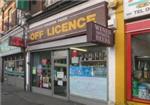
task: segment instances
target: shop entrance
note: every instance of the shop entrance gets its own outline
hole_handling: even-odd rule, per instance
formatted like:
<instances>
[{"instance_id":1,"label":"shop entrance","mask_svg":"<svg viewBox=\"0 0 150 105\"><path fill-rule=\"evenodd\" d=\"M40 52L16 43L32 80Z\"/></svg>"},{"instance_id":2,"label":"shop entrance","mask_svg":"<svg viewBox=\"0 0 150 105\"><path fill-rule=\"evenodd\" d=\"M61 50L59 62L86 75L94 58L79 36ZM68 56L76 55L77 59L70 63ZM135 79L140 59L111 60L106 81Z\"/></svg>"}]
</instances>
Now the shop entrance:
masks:
<instances>
[{"instance_id":1,"label":"shop entrance","mask_svg":"<svg viewBox=\"0 0 150 105\"><path fill-rule=\"evenodd\" d=\"M57 97L61 97L67 99L68 99L68 76L69 72L68 74L69 69L68 71L69 63L68 57L69 53L68 55L68 50L63 50L59 51L55 51L53 52L52 61L53 65L52 63L53 67L52 66L53 70L53 74L54 74L52 78L54 79L52 79L53 81L53 95Z\"/></svg>"}]
</instances>

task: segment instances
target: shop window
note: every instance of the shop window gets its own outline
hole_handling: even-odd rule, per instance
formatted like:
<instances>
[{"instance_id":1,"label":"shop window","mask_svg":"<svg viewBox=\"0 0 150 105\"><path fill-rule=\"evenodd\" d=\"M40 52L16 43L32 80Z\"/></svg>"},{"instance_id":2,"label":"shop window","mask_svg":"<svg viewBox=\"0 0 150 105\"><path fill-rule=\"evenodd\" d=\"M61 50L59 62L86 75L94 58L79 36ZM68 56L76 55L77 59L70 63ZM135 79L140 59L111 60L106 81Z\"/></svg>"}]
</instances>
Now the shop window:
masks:
<instances>
[{"instance_id":1,"label":"shop window","mask_svg":"<svg viewBox=\"0 0 150 105\"><path fill-rule=\"evenodd\" d=\"M137 99L148 100L150 101L150 33L146 33L144 34L136 35L132 37L131 42L132 46L131 44L132 58L132 67L131 72L132 72L131 74L132 78L131 82L132 80L132 97Z\"/></svg>"},{"instance_id":2,"label":"shop window","mask_svg":"<svg viewBox=\"0 0 150 105\"><path fill-rule=\"evenodd\" d=\"M91 47L73 48L72 48L70 56L71 54L70 76L70 93L73 95L75 95L88 98L102 100L107 101L107 52L106 48L101 47L97 47L91 46Z\"/></svg>"},{"instance_id":3,"label":"shop window","mask_svg":"<svg viewBox=\"0 0 150 105\"><path fill-rule=\"evenodd\" d=\"M51 57L50 52L46 51L45 52L41 52L33 53L32 57L33 56L32 74L32 85L36 87L48 89L51 89L52 84L51 83Z\"/></svg>"},{"instance_id":4,"label":"shop window","mask_svg":"<svg viewBox=\"0 0 150 105\"><path fill-rule=\"evenodd\" d=\"M19 54L20 55L15 55L9 56L5 58L4 59L4 71L5 75L18 77L22 77L23 79L24 75L24 71L23 66L24 68L23 64L24 65L23 55Z\"/></svg>"}]
</instances>

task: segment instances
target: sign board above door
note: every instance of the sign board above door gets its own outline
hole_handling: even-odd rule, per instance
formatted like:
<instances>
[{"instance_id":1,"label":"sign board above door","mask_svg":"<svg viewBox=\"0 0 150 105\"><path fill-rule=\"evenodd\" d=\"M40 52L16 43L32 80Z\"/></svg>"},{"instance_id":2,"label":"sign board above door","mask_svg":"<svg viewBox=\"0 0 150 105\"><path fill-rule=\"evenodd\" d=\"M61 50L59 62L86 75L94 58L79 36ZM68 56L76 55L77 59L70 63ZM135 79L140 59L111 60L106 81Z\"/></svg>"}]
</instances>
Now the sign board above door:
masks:
<instances>
[{"instance_id":1,"label":"sign board above door","mask_svg":"<svg viewBox=\"0 0 150 105\"><path fill-rule=\"evenodd\" d=\"M108 23L108 13L107 2L102 2L97 4L96 4L92 6L85 8L79 11L72 12L71 14L67 14L66 16L54 19L55 20L50 20L49 22L39 26L37 26L29 30L28 39L28 41L29 45L33 44L42 43L54 40L62 39L63 38L72 37L84 34L86 34L86 26L88 22L95 22L102 25L107 27Z\"/></svg>"}]
</instances>

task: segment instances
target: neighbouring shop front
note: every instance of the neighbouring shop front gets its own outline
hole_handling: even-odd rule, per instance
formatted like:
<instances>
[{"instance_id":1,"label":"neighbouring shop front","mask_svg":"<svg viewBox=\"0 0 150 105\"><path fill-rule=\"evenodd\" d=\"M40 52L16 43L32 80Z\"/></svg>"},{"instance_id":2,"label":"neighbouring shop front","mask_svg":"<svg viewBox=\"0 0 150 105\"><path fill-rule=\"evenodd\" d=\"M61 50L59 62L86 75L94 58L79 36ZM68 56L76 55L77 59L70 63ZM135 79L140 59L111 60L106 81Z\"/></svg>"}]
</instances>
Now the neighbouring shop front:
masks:
<instances>
[{"instance_id":1,"label":"neighbouring shop front","mask_svg":"<svg viewBox=\"0 0 150 105\"><path fill-rule=\"evenodd\" d=\"M102 2L97 4L90 7L84 8L84 9L70 14L70 13L62 17L57 18L39 26L30 29L28 36L28 43L29 41L28 50L29 58L32 58L29 60L30 68L30 77L29 79L32 92L38 92L38 93L70 100L88 104L91 105L99 105L101 102L106 104L109 100L109 78L109 69L108 65L111 66L110 62L114 59L109 60L110 52L109 47L113 47L113 31L107 28L108 15L107 4L106 2Z\"/></svg>"},{"instance_id":2,"label":"neighbouring shop front","mask_svg":"<svg viewBox=\"0 0 150 105\"><path fill-rule=\"evenodd\" d=\"M150 104L150 45L150 21L149 17L150 11L150 2L149 0L146 0L142 1L138 1L140 2L133 1L129 2L125 1L125 13L124 11L125 15L126 25L125 24L126 29L127 49L126 51L127 55L127 79L127 101L134 103L136 105L136 104L141 105Z\"/></svg>"},{"instance_id":3,"label":"neighbouring shop front","mask_svg":"<svg viewBox=\"0 0 150 105\"><path fill-rule=\"evenodd\" d=\"M24 68L23 64L24 65L23 61L24 63L23 53L19 53L17 54L10 55L8 56L2 57L3 61L3 68L4 78L4 82L8 82L9 83L17 86L18 87L24 88L24 71L23 66Z\"/></svg>"},{"instance_id":4,"label":"neighbouring shop front","mask_svg":"<svg viewBox=\"0 0 150 105\"><path fill-rule=\"evenodd\" d=\"M13 46L12 43L12 41L14 45L16 40L17 39L22 37L22 32L20 28L14 30L14 34L13 32L8 33L8 35L4 35L6 36L2 37L0 47L0 56L2 60L1 66L2 68L2 75L1 73L2 77L1 78L3 82L8 82L6 83L11 84L23 89L24 89L24 76L25 72L24 67L24 56L22 51L21 48Z\"/></svg>"},{"instance_id":5,"label":"neighbouring shop front","mask_svg":"<svg viewBox=\"0 0 150 105\"><path fill-rule=\"evenodd\" d=\"M150 46L149 48L150 40L150 20L142 20L144 21L139 21L132 23L130 23L126 25L127 31L127 82L127 88L128 88L127 92L128 96L127 94L129 100L132 101L143 103L150 103ZM141 30L143 31L140 31Z\"/></svg>"}]
</instances>

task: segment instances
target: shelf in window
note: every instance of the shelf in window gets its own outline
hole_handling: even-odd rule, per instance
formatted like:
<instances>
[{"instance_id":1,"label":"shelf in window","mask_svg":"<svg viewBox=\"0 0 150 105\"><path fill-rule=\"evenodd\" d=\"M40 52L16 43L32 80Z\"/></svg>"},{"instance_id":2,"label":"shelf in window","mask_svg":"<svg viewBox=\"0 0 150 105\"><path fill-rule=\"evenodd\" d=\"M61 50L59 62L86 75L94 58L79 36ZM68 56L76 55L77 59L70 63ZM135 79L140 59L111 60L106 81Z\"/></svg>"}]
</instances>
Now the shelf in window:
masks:
<instances>
[{"instance_id":1,"label":"shelf in window","mask_svg":"<svg viewBox=\"0 0 150 105\"><path fill-rule=\"evenodd\" d=\"M143 78L139 79L134 77L133 79L138 81L138 83L150 83L150 78L146 78L148 79Z\"/></svg>"},{"instance_id":2,"label":"shelf in window","mask_svg":"<svg viewBox=\"0 0 150 105\"><path fill-rule=\"evenodd\" d=\"M46 70L50 70L52 68L48 68L44 67L42 69Z\"/></svg>"},{"instance_id":3,"label":"shelf in window","mask_svg":"<svg viewBox=\"0 0 150 105\"><path fill-rule=\"evenodd\" d=\"M87 60L85 61L80 61L83 62L106 62L106 60Z\"/></svg>"},{"instance_id":4,"label":"shelf in window","mask_svg":"<svg viewBox=\"0 0 150 105\"><path fill-rule=\"evenodd\" d=\"M67 64L57 63L55 63L54 66L61 67L67 67Z\"/></svg>"},{"instance_id":5,"label":"shelf in window","mask_svg":"<svg viewBox=\"0 0 150 105\"><path fill-rule=\"evenodd\" d=\"M135 58L144 59L150 59L150 56L139 56Z\"/></svg>"},{"instance_id":6,"label":"shelf in window","mask_svg":"<svg viewBox=\"0 0 150 105\"><path fill-rule=\"evenodd\" d=\"M24 76L24 72L11 71L5 71L4 73L7 75L20 76Z\"/></svg>"}]
</instances>

